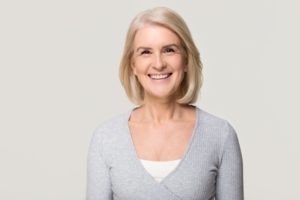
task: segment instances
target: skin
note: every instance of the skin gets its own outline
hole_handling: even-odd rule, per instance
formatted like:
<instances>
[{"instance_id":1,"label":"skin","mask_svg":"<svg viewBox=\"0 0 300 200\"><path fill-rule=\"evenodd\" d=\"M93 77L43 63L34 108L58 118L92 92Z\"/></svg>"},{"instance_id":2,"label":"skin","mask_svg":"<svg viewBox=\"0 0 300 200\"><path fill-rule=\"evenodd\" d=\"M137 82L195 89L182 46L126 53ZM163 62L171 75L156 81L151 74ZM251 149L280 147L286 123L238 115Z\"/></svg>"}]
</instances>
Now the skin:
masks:
<instances>
[{"instance_id":1,"label":"skin","mask_svg":"<svg viewBox=\"0 0 300 200\"><path fill-rule=\"evenodd\" d=\"M146 25L137 31L133 44L134 52L132 59L132 69L144 89L145 96L143 104L132 112L129 121L129 126L132 138L137 154L140 159L151 160L173 160L180 159L183 155L191 138L193 129L195 124L196 112L194 107L187 105L182 105L175 102L178 90L186 72L186 68L185 61L178 36L170 30L164 27L156 25ZM154 74L166 74L171 75L167 78L158 80L150 77Z\"/></svg>"}]
</instances>

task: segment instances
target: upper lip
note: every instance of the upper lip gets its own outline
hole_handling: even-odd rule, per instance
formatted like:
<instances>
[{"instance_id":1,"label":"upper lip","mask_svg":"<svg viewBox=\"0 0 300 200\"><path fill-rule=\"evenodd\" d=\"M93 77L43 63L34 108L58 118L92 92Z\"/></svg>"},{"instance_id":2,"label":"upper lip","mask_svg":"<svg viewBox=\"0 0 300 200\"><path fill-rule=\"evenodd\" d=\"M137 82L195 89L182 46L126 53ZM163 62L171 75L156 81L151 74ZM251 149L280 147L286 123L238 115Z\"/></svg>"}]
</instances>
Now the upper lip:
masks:
<instances>
[{"instance_id":1,"label":"upper lip","mask_svg":"<svg viewBox=\"0 0 300 200\"><path fill-rule=\"evenodd\" d=\"M172 74L172 72L168 72L164 73L151 73L147 74L150 76L151 75L163 75Z\"/></svg>"}]
</instances>

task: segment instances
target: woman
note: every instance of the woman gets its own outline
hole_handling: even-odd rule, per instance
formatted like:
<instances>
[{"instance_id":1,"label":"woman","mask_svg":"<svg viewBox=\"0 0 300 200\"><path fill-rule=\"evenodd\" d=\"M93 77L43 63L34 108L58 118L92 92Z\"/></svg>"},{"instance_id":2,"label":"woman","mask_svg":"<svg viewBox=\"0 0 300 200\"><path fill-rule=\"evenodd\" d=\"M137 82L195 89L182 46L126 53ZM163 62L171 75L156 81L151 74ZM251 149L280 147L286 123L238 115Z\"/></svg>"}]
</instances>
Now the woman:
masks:
<instances>
[{"instance_id":1,"label":"woman","mask_svg":"<svg viewBox=\"0 0 300 200\"><path fill-rule=\"evenodd\" d=\"M235 131L227 121L219 118L191 104L195 102L202 82L202 66L198 52L187 26L181 17L171 9L159 7L142 12L134 18L129 28L126 40L124 52L120 67L120 79L129 98L138 106L101 124L96 130L91 141L88 160L87 200L108 200L112 199L129 200L213 200L243 200L243 172L241 151Z\"/></svg>"}]
</instances>

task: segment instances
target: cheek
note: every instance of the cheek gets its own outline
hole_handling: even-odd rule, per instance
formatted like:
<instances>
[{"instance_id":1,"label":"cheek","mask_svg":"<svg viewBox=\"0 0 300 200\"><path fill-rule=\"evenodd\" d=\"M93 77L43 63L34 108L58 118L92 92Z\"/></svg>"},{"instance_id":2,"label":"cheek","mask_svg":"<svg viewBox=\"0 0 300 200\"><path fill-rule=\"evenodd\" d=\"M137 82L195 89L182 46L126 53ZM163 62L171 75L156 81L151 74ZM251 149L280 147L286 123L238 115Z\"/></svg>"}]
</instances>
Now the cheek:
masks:
<instances>
[{"instance_id":1,"label":"cheek","mask_svg":"<svg viewBox=\"0 0 300 200\"><path fill-rule=\"evenodd\" d=\"M175 58L170 61L175 70L180 70L178 71L184 70L186 66L185 65L184 59L180 56L180 57Z\"/></svg>"},{"instance_id":2,"label":"cheek","mask_svg":"<svg viewBox=\"0 0 300 200\"><path fill-rule=\"evenodd\" d=\"M138 75L139 71L139 67L140 65L138 61L136 60L132 60L131 65L132 70L134 75Z\"/></svg>"},{"instance_id":3,"label":"cheek","mask_svg":"<svg viewBox=\"0 0 300 200\"><path fill-rule=\"evenodd\" d=\"M133 73L134 71L135 75L141 74L146 72L147 70L148 63L147 60L137 59L136 59L133 64L132 67L133 65L132 69L133 67Z\"/></svg>"},{"instance_id":4,"label":"cheek","mask_svg":"<svg viewBox=\"0 0 300 200\"><path fill-rule=\"evenodd\" d=\"M143 74L145 70L139 65L140 66L135 67L134 71L135 75L137 75L138 76Z\"/></svg>"}]
</instances>

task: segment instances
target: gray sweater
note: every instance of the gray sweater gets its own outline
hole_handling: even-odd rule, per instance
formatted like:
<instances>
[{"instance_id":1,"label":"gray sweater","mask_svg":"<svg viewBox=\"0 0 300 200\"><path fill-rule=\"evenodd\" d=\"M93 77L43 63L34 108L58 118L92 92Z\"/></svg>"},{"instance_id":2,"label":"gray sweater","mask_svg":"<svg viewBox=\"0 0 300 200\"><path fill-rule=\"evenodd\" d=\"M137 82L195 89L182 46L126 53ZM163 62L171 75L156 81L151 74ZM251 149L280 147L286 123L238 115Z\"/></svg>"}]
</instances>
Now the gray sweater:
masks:
<instances>
[{"instance_id":1,"label":"gray sweater","mask_svg":"<svg viewBox=\"0 0 300 200\"><path fill-rule=\"evenodd\" d=\"M88 156L87 173L87 184L86 199L91 200L194 200L243 200L243 168L241 151L236 133L232 126L225 120L215 116L197 107L196 108L197 117L192 137L178 166L159 183L146 171L139 159L135 150L128 126L128 120L133 109L127 112L117 116L101 124L95 131L91 140Z\"/></svg>"}]
</instances>

